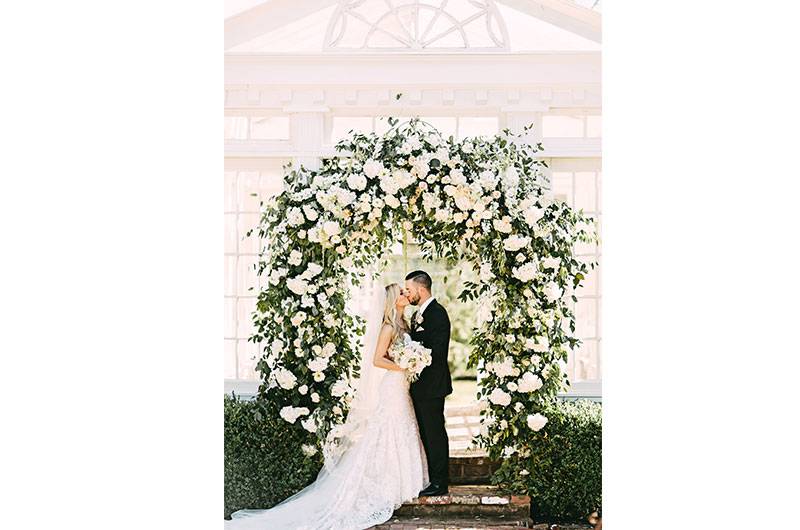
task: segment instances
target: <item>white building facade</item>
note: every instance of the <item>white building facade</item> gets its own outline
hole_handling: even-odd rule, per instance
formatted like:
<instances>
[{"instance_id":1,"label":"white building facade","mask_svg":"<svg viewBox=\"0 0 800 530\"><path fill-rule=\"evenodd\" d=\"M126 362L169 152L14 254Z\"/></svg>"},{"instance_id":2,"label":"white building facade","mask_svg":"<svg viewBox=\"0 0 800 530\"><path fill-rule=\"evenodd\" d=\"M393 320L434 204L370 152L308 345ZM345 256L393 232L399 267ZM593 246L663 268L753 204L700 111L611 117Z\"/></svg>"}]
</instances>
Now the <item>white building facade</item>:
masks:
<instances>
[{"instance_id":1,"label":"white building facade","mask_svg":"<svg viewBox=\"0 0 800 530\"><path fill-rule=\"evenodd\" d=\"M554 195L596 218L602 231L601 176L601 73L599 4L558 0L352 0L336 1L242 0L225 7L231 10L225 24L225 286L224 364L226 388L246 393L257 387L257 346L248 342L258 280L253 268L257 258L258 242L243 235L258 223L259 201L282 190L282 166L290 161L314 168L319 158L334 155L333 145L351 129L381 132L387 128L385 117L422 117L448 136L491 135L506 127L516 132L533 123L532 142L542 142ZM600 266L587 278L576 303L577 332L584 344L571 355L567 368L575 395L600 396L602 361ZM577 254L602 262L600 246L582 245Z\"/></svg>"}]
</instances>

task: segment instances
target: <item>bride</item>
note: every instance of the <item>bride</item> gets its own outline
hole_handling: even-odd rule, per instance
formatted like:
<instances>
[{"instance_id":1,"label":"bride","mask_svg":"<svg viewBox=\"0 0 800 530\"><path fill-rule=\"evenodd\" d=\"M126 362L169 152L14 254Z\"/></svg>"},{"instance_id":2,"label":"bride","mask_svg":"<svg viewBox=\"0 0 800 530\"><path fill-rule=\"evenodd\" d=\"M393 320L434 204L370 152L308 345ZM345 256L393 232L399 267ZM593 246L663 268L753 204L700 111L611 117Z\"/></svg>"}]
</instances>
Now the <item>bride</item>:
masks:
<instances>
[{"instance_id":1,"label":"bride","mask_svg":"<svg viewBox=\"0 0 800 530\"><path fill-rule=\"evenodd\" d=\"M420 438L405 371L392 361L388 353L390 346L397 341L408 340L408 327L402 312L410 302L395 282L385 287L384 308L375 350L370 363L362 362L361 379L348 419L342 428L341 442L335 447L325 446L325 464L314 483L269 510L242 510L232 514L232 520L224 523L227 530L285 529L300 530L362 530L388 521L397 507L414 497L429 484L426 457Z\"/></svg>"}]
</instances>

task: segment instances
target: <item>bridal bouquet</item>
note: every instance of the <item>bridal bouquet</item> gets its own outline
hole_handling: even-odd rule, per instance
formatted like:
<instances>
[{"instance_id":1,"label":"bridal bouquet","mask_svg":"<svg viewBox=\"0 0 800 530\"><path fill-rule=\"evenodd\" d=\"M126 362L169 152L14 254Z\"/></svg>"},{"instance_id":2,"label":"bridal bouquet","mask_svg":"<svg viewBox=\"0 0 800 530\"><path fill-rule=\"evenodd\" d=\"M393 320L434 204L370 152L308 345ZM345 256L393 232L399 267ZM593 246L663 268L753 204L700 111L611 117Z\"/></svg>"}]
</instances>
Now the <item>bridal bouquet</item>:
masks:
<instances>
[{"instance_id":1,"label":"bridal bouquet","mask_svg":"<svg viewBox=\"0 0 800 530\"><path fill-rule=\"evenodd\" d=\"M432 364L431 349L426 348L420 343L407 338L402 342L398 342L393 345L390 351L393 361L406 370L406 377L411 382L416 381L423 369Z\"/></svg>"}]
</instances>

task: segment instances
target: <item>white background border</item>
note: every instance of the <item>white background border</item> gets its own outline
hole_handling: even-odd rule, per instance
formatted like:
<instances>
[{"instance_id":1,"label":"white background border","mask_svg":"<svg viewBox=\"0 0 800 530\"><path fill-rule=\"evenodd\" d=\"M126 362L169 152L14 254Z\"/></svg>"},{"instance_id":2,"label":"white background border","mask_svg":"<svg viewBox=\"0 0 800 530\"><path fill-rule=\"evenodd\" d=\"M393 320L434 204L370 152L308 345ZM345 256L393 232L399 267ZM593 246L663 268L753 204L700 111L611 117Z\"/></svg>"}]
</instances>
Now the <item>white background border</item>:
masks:
<instances>
[{"instance_id":1,"label":"white background border","mask_svg":"<svg viewBox=\"0 0 800 530\"><path fill-rule=\"evenodd\" d=\"M218 355L222 330L222 218L222 10L217 6L189 1L127 3L38 1L6 5L0 36L4 58L2 165L2 365L4 528L75 527L86 529L220 528L222 524L222 366ZM608 529L778 527L796 519L796 417L797 345L793 340L798 300L796 249L798 82L796 77L797 7L783 2L716 3L687 1L604 3L604 332L604 518Z\"/></svg>"}]
</instances>

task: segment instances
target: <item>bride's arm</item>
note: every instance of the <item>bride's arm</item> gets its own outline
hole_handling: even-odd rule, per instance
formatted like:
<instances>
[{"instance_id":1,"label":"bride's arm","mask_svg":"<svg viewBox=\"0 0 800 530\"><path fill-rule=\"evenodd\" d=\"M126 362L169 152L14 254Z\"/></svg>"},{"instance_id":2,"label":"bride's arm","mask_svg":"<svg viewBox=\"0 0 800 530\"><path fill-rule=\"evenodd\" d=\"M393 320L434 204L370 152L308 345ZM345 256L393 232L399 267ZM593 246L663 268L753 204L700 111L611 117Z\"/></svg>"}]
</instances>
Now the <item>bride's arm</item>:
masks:
<instances>
[{"instance_id":1,"label":"bride's arm","mask_svg":"<svg viewBox=\"0 0 800 530\"><path fill-rule=\"evenodd\" d=\"M401 367L388 358L386 356L391 340L392 332L392 327L388 325L382 327L377 343L373 361L374 366L388 370L403 371Z\"/></svg>"}]
</instances>

